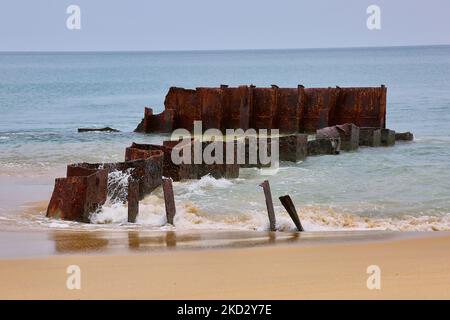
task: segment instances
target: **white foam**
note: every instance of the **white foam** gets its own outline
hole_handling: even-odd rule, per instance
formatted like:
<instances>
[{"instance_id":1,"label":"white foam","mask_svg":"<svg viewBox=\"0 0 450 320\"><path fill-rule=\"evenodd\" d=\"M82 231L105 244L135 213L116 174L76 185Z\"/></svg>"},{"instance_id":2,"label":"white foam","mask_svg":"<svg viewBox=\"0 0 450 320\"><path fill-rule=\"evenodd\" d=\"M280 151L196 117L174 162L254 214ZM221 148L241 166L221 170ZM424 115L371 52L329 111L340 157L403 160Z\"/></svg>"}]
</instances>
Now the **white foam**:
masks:
<instances>
[{"instance_id":1,"label":"white foam","mask_svg":"<svg viewBox=\"0 0 450 320\"><path fill-rule=\"evenodd\" d=\"M113 204L120 201L124 201L127 199L128 189L128 184L133 168L130 168L125 171L121 171L117 170L113 171L108 174L108 194L106 204Z\"/></svg>"},{"instance_id":2,"label":"white foam","mask_svg":"<svg viewBox=\"0 0 450 320\"><path fill-rule=\"evenodd\" d=\"M49 229L50 228L65 229L70 227L70 225L66 223L52 222L48 224Z\"/></svg>"},{"instance_id":3,"label":"white foam","mask_svg":"<svg viewBox=\"0 0 450 320\"><path fill-rule=\"evenodd\" d=\"M204 176L199 180L184 182L175 182L173 186L181 189L181 190L186 196L191 195L201 195L209 190L216 189L223 189L231 187L233 185L233 181L222 178L216 179L209 174Z\"/></svg>"},{"instance_id":4,"label":"white foam","mask_svg":"<svg viewBox=\"0 0 450 320\"><path fill-rule=\"evenodd\" d=\"M128 224L128 209L127 204L120 201L113 201L110 197L103 207L91 215L91 226L77 223L57 223L49 218L41 223L51 228L109 228L132 228L137 227L152 230L184 230L203 229L248 230L263 231L269 229L266 207L255 201L248 201L245 209L213 210L211 206L202 207L205 196L196 197L214 191L221 192L235 185L240 185L240 179L231 180L221 179L216 179L208 175L199 180L179 182L174 182L176 207L175 226L168 226L166 221L164 199L160 189L155 190L153 194L146 197L139 203L139 213L136 219L136 224ZM437 231L450 230L450 213L437 216L424 215L415 217L406 215L394 217L366 217L357 215L320 205L307 205L299 208L299 216L305 231L369 230L418 231ZM294 231L295 227L287 212L280 206L276 206L277 230L282 231ZM123 173L116 172L109 177L125 190L130 172ZM353 211L346 206L347 211Z\"/></svg>"},{"instance_id":5,"label":"white foam","mask_svg":"<svg viewBox=\"0 0 450 320\"><path fill-rule=\"evenodd\" d=\"M165 230L171 229L182 230L214 229L237 230L247 230L264 231L270 229L266 212L250 211L244 213L230 214L217 214L202 211L193 203L182 200L177 201L176 214L174 222L175 227L166 225L164 199L154 195L150 195L140 202L139 211L136 222L138 225L152 229ZM309 206L299 211L300 219L305 230L310 231L369 230L416 231L437 231L450 230L450 214L437 217L428 216L395 218L368 218L345 213L338 213L329 208L328 209L314 206ZM127 224L127 205L120 203L116 203L105 207L91 217L91 222L95 224ZM291 219L285 211L276 211L277 223L277 230L282 231L294 231L295 227Z\"/></svg>"}]
</instances>

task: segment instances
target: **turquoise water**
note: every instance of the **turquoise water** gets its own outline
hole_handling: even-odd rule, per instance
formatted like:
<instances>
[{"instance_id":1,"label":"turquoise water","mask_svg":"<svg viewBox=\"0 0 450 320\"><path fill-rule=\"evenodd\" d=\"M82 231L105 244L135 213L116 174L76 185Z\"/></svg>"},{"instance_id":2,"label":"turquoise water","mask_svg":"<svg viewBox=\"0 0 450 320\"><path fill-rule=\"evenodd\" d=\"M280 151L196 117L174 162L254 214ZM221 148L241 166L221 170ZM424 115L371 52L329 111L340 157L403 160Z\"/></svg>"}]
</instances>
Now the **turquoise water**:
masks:
<instances>
[{"instance_id":1,"label":"turquoise water","mask_svg":"<svg viewBox=\"0 0 450 320\"><path fill-rule=\"evenodd\" d=\"M414 131L416 142L400 144L393 148L363 149L356 153L347 153L337 157L328 156L312 158L294 165L285 164L277 176L269 177L275 195L291 194L309 228L376 228L410 230L450 229L450 142L450 46L392 48L249 51L119 53L0 53L0 177L17 178L18 189L26 190L29 177L39 176L44 201L48 199L55 176L64 174L64 165L79 161L116 161L123 158L124 147L133 142L159 142L164 138L156 135L148 136L132 133L143 114L143 106L151 106L157 111L162 111L165 94L170 86L185 87L252 84L259 86L276 85L290 87L302 84L308 87L339 86L378 86L384 83L388 88L388 127L400 131ZM229 181L206 179L177 184L180 209L185 215L178 225L188 228L193 226L265 229L266 225L263 198L256 185L263 178L257 170L243 170L240 179ZM141 215L143 225L156 228L162 224L161 196L157 191ZM77 127L110 126L123 131L116 134L89 133L76 134ZM118 223L123 222L123 208L110 208L103 220ZM7 198L7 184L0 179L0 200Z\"/></svg>"}]
</instances>

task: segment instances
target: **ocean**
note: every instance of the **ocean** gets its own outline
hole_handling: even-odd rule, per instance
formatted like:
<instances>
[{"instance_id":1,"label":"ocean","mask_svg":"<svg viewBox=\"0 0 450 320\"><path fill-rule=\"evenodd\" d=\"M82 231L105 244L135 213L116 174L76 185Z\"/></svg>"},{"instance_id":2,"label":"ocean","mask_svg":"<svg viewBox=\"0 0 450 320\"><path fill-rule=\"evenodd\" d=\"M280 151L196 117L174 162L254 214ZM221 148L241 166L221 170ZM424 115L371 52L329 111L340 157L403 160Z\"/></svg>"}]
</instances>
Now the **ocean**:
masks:
<instances>
[{"instance_id":1,"label":"ocean","mask_svg":"<svg viewBox=\"0 0 450 320\"><path fill-rule=\"evenodd\" d=\"M286 194L291 195L306 230L396 230L409 231L450 230L450 46L424 47L232 51L166 52L32 53L0 53L0 229L32 228L43 229L116 229L173 230L165 224L164 204L161 190L157 190L141 202L137 225L126 224L127 210L123 204L111 203L93 215L91 225L46 219L44 208L32 213L23 206L37 201L44 204L49 200L55 178L65 176L65 165L76 162L106 162L123 160L124 148L134 142L159 143L168 137L132 133L143 115L144 106L150 106L157 112L162 111L165 96L170 86L186 87L252 84L259 86L295 87L300 84L310 87L386 85L388 89L387 126L397 131L413 131L415 142L400 143L390 148L362 148L358 151L334 156L309 157L305 161L294 164L283 163L277 175L269 177L280 230L293 230L293 225L277 198ZM197 181L184 181L173 184L177 205L176 230L205 229L250 230L267 230L268 224L263 192L258 185L265 178L258 169L243 169L238 179L217 179L207 176ZM118 129L121 133L77 133L77 127L109 126Z\"/></svg>"}]
</instances>

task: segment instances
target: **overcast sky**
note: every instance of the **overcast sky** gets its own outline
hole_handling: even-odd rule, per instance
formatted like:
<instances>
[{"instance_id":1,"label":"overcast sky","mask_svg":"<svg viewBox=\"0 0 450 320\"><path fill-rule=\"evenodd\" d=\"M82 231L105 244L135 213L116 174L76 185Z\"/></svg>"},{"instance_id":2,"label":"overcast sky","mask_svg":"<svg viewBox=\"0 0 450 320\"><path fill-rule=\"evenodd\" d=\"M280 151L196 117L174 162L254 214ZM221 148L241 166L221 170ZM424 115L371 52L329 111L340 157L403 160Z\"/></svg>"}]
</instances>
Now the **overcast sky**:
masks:
<instances>
[{"instance_id":1,"label":"overcast sky","mask_svg":"<svg viewBox=\"0 0 450 320\"><path fill-rule=\"evenodd\" d=\"M178 50L308 48L335 47L450 44L450 0L444 0L288 0L126 0L120 1L104 0L0 0L0 51L48 51L143 50ZM81 7L81 30L68 30L66 26L66 9L71 3ZM381 7L381 30L369 31L366 25L367 16L366 9L371 3Z\"/></svg>"}]
</instances>

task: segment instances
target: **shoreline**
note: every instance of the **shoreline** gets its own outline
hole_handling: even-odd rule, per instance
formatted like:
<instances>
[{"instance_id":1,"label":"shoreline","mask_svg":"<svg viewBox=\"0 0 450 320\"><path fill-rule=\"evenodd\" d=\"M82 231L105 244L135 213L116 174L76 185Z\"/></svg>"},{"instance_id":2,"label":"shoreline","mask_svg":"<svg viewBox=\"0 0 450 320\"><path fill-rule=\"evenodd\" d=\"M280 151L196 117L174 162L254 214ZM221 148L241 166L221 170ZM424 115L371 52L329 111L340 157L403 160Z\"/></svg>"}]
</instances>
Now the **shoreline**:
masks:
<instances>
[{"instance_id":1,"label":"shoreline","mask_svg":"<svg viewBox=\"0 0 450 320\"><path fill-rule=\"evenodd\" d=\"M403 298L446 299L450 298L448 287L450 280L450 234L445 232L437 234L415 234L411 237L389 238L378 241L366 241L332 242L315 245L295 245L287 244L225 249L149 251L138 254L117 253L110 255L96 254L82 255L78 254L36 258L0 260L0 280L2 284L0 299L95 299L99 298L118 299L313 299L317 298L332 299L395 299ZM67 277L66 267L73 264L78 265L82 273L82 290L68 290L65 285ZM378 265L381 269L381 290L368 290L366 286L368 275L366 271L369 265Z\"/></svg>"},{"instance_id":2,"label":"shoreline","mask_svg":"<svg viewBox=\"0 0 450 320\"><path fill-rule=\"evenodd\" d=\"M223 230L140 230L124 225L122 230L101 229L83 230L49 228L0 230L0 299L401 299L449 299L450 267L450 233L445 231L435 232L411 232L372 230L344 231L282 232ZM368 290L366 286L368 265L379 265L382 272L382 290ZM66 286L68 265L78 265L82 272L82 290L68 290ZM43 206L43 201L23 204L20 210L28 209L32 215L38 205Z\"/></svg>"},{"instance_id":3,"label":"shoreline","mask_svg":"<svg viewBox=\"0 0 450 320\"><path fill-rule=\"evenodd\" d=\"M308 230L304 232L299 232L291 230L280 230L275 232L254 230L218 228L182 229L166 226L153 229L141 224L82 224L78 226L67 226L65 221L55 220L50 228L46 221L44 226L38 218L47 205L47 201L24 202L12 212L21 215L31 224L17 224L17 221L4 219L0 222L0 259L38 258L80 254L85 255L113 255L155 253L169 251L188 251L221 250L261 247L296 246L302 247L329 245L364 244L408 239L435 238L450 234L447 230L421 231L410 230L406 231L375 229Z\"/></svg>"},{"instance_id":4,"label":"shoreline","mask_svg":"<svg viewBox=\"0 0 450 320\"><path fill-rule=\"evenodd\" d=\"M26 226L8 228L7 221L3 221L3 227L0 231L0 299L367 299L449 299L450 267L450 232L442 231L434 232L366 230L357 230L297 232L284 231L278 232L200 229L182 230L147 230L138 226L121 225L116 229L109 229L107 225L97 225L91 230L40 227L39 222ZM69 265L78 265L82 273L82 290L68 290L66 286ZM367 267L375 264L381 268L381 290L367 290ZM29 218L36 217L36 209L46 206L46 201L29 201L17 207L12 213L24 215Z\"/></svg>"},{"instance_id":5,"label":"shoreline","mask_svg":"<svg viewBox=\"0 0 450 320\"><path fill-rule=\"evenodd\" d=\"M0 260L49 258L53 257L81 255L94 256L133 255L176 252L219 251L265 247L273 248L285 246L311 247L338 244L338 245L364 243L373 243L404 239L438 237L447 233L441 232L417 232L359 231L286 232L223 230L202 230L162 231L136 230L130 229L128 230L30 230L18 230L0 231Z\"/></svg>"}]
</instances>

